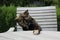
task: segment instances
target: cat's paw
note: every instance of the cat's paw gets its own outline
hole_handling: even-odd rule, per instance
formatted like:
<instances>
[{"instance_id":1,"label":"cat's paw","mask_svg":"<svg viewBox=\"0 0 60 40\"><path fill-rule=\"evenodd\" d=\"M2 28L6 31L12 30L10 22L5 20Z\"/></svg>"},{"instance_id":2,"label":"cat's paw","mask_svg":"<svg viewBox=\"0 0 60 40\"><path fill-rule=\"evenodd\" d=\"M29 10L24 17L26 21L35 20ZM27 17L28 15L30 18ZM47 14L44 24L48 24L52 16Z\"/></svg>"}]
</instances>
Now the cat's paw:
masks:
<instances>
[{"instance_id":1,"label":"cat's paw","mask_svg":"<svg viewBox=\"0 0 60 40\"><path fill-rule=\"evenodd\" d=\"M40 31L38 30L33 30L33 34L35 35L39 35L40 33Z\"/></svg>"}]
</instances>

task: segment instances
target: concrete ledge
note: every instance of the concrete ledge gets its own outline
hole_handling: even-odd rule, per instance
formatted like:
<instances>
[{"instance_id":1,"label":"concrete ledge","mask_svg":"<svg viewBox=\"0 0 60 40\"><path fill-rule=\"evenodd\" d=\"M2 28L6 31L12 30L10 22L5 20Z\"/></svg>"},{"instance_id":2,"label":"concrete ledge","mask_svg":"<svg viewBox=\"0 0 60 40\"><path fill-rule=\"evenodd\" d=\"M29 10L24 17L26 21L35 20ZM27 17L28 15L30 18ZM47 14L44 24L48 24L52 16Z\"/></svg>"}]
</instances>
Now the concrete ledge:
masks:
<instances>
[{"instance_id":1,"label":"concrete ledge","mask_svg":"<svg viewBox=\"0 0 60 40\"><path fill-rule=\"evenodd\" d=\"M54 31L41 31L41 34L39 35L33 35L33 32L31 31L20 31L18 32L12 32L0 33L0 40L60 40L60 32Z\"/></svg>"}]
</instances>

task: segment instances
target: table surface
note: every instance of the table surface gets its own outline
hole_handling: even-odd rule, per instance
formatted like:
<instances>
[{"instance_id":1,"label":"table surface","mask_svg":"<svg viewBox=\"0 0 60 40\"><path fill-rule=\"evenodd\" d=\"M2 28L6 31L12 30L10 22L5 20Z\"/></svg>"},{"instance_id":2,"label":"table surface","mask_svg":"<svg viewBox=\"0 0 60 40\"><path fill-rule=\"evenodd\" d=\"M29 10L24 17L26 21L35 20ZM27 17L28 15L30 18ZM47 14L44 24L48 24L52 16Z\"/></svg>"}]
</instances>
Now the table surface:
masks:
<instances>
[{"instance_id":1,"label":"table surface","mask_svg":"<svg viewBox=\"0 0 60 40\"><path fill-rule=\"evenodd\" d=\"M0 33L0 40L60 40L60 32L54 31L41 31L41 34L39 35L35 35L34 36L33 31L19 31L17 32L10 32Z\"/></svg>"}]
</instances>

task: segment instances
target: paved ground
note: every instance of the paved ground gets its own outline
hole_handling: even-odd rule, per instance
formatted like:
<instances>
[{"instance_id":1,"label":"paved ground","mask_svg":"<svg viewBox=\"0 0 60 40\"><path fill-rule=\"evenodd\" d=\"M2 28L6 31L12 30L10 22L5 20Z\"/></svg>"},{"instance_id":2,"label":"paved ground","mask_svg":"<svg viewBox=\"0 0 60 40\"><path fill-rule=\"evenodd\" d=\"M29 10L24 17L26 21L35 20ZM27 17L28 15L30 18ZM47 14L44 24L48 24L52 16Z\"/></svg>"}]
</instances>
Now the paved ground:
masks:
<instances>
[{"instance_id":1,"label":"paved ground","mask_svg":"<svg viewBox=\"0 0 60 40\"><path fill-rule=\"evenodd\" d=\"M33 35L32 31L24 31L12 32L12 29L10 30L9 31L4 33L0 33L0 40L60 40L60 32L54 31L41 31L41 34L39 35Z\"/></svg>"}]
</instances>

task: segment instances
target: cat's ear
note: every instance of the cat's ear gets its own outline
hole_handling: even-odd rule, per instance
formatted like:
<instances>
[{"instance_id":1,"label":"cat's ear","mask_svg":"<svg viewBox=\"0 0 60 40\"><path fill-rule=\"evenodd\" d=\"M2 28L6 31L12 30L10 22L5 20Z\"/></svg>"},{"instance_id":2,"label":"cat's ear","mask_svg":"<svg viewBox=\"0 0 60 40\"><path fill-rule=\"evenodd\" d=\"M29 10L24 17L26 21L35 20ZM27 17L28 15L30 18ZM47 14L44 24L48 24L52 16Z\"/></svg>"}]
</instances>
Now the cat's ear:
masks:
<instances>
[{"instance_id":1,"label":"cat's ear","mask_svg":"<svg viewBox=\"0 0 60 40\"><path fill-rule=\"evenodd\" d=\"M25 10L24 14L29 14L28 10L29 9Z\"/></svg>"},{"instance_id":2,"label":"cat's ear","mask_svg":"<svg viewBox=\"0 0 60 40\"><path fill-rule=\"evenodd\" d=\"M29 12L28 11L28 10L29 9L25 10L25 13Z\"/></svg>"}]
</instances>

